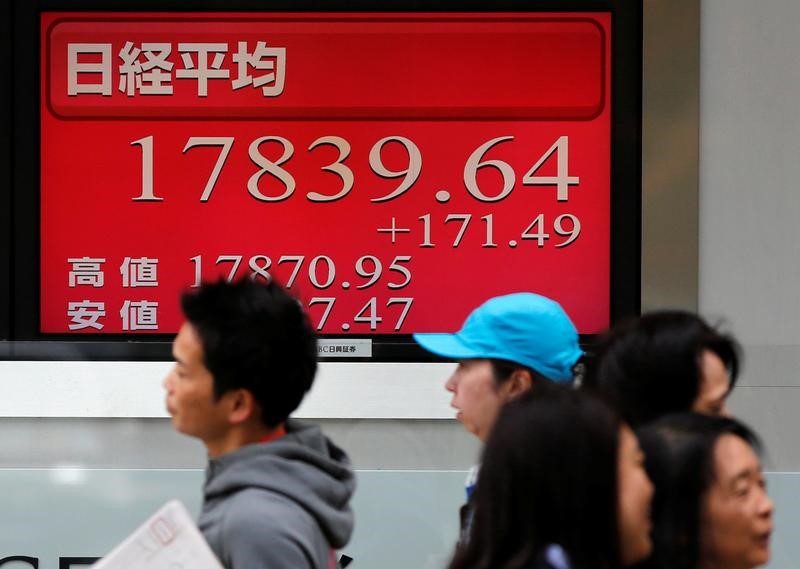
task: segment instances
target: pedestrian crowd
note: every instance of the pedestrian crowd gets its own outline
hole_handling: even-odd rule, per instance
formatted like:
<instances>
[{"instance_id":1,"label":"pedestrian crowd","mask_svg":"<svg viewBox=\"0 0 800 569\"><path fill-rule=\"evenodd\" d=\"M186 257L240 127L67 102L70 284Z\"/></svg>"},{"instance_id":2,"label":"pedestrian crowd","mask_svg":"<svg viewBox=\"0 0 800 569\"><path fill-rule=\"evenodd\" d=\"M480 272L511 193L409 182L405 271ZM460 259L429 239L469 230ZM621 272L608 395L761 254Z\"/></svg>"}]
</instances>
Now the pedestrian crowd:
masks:
<instances>
[{"instance_id":1,"label":"pedestrian crowd","mask_svg":"<svg viewBox=\"0 0 800 569\"><path fill-rule=\"evenodd\" d=\"M737 383L741 351L735 339L694 314L682 311L660 311L625 320L583 346L573 323L558 302L525 291L492 298L473 310L456 333L414 333L414 340L428 352L456 361L455 371L444 381L458 420L485 445L466 482L460 532L448 569L751 569L769 562L774 506L767 493L761 461L762 446L755 432L729 413L726 401ZM340 564L336 551L348 543L354 524L350 501L357 484L347 455L317 428L290 418L314 382L318 356L314 332L298 302L280 284L245 281L206 283L181 297L185 321L173 344L175 365L165 380L166 404L176 430L202 440L209 457L199 528L225 569L334 569Z\"/></svg>"}]
</instances>

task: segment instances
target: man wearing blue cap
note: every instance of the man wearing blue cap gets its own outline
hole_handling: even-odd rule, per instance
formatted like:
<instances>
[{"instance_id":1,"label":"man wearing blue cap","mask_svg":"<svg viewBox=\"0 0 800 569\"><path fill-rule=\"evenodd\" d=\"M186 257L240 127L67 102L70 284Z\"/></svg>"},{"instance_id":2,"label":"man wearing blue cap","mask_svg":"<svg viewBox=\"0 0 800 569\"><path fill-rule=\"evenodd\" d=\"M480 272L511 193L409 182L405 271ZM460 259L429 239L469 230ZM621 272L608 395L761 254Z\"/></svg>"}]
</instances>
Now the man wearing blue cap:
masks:
<instances>
[{"instance_id":1,"label":"man wearing blue cap","mask_svg":"<svg viewBox=\"0 0 800 569\"><path fill-rule=\"evenodd\" d=\"M413 335L417 343L432 353L458 361L458 366L445 385L446 389L454 394L450 405L458 411L456 417L466 429L485 442L503 405L532 388L549 385L553 382L570 382L573 377L573 368L583 353L578 344L578 335L574 325L558 303L546 297L531 293L516 293L489 299L470 314L459 331L455 333L417 333ZM462 542L468 537L471 513L469 504L462 511ZM467 484L467 496L469 501L477 476L477 470L473 469Z\"/></svg>"}]
</instances>

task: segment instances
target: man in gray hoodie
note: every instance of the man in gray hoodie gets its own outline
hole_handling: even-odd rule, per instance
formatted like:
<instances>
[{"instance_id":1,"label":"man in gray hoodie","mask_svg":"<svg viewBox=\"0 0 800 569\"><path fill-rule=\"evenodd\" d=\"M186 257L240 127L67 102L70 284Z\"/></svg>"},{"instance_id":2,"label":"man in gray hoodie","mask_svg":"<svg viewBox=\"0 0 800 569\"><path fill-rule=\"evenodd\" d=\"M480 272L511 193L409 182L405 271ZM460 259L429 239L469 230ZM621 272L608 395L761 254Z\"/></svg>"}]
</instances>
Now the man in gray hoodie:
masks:
<instances>
[{"instance_id":1,"label":"man in gray hoodie","mask_svg":"<svg viewBox=\"0 0 800 569\"><path fill-rule=\"evenodd\" d=\"M246 279L237 282L206 283L181 298L185 320L173 344L174 367L164 381L167 407L177 431L200 439L208 449L209 460L204 491L204 502L198 525L215 554L227 569L329 569L336 566L334 550L345 546L353 530L353 514L348 504L356 484L347 456L314 426L304 425L288 418L313 384L317 363L316 338L298 302L276 283L265 284Z\"/></svg>"}]
</instances>

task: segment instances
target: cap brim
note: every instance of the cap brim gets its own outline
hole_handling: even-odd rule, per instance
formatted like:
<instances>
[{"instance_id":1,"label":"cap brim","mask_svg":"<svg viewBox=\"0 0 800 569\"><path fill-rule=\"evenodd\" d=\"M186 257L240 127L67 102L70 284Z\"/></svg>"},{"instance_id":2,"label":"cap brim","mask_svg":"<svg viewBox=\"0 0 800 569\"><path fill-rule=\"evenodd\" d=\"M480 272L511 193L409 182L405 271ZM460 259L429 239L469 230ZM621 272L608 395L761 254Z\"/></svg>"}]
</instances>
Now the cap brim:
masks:
<instances>
[{"instance_id":1,"label":"cap brim","mask_svg":"<svg viewBox=\"0 0 800 569\"><path fill-rule=\"evenodd\" d=\"M466 359L486 357L486 355L481 353L463 343L456 334L444 333L415 333L411 335L415 341L426 350L437 355L454 359Z\"/></svg>"}]
</instances>

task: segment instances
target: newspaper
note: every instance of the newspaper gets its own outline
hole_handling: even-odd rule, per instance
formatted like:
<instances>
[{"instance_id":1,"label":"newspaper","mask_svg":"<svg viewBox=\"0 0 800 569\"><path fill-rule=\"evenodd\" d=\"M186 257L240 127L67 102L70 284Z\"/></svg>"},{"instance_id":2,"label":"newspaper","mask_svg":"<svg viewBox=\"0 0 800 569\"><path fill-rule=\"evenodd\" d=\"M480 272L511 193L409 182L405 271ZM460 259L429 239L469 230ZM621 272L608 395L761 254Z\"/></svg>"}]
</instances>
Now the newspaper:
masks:
<instances>
[{"instance_id":1,"label":"newspaper","mask_svg":"<svg viewBox=\"0 0 800 569\"><path fill-rule=\"evenodd\" d=\"M211 550L183 504L176 499L167 503L106 556L93 565L91 569L224 569Z\"/></svg>"}]
</instances>

